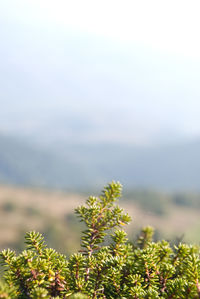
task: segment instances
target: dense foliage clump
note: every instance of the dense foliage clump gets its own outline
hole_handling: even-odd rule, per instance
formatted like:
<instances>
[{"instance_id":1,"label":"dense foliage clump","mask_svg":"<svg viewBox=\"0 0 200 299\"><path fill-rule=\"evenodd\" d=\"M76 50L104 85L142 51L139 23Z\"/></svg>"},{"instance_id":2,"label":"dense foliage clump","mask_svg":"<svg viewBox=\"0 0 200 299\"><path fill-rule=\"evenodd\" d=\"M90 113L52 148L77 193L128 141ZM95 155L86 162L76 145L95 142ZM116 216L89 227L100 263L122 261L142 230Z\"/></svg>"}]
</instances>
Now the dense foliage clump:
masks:
<instances>
[{"instance_id":1,"label":"dense foliage clump","mask_svg":"<svg viewBox=\"0 0 200 299\"><path fill-rule=\"evenodd\" d=\"M121 195L121 187L119 183L112 182L103 191L101 197L89 197L85 206L78 207L75 211L81 221L85 223L85 229L82 235L80 252L74 254L68 259L63 255L50 248L46 247L42 235L35 232L28 232L25 237L27 249L18 255L9 249L2 251L0 255L1 261L5 268L3 280L0 286L0 298L72 298L76 299L95 298L200 298L200 252L198 247L181 244L172 247L167 241L152 242L153 229L149 227L144 228L135 243L128 242L126 232L119 228L128 223L130 218L115 202Z\"/></svg>"}]
</instances>

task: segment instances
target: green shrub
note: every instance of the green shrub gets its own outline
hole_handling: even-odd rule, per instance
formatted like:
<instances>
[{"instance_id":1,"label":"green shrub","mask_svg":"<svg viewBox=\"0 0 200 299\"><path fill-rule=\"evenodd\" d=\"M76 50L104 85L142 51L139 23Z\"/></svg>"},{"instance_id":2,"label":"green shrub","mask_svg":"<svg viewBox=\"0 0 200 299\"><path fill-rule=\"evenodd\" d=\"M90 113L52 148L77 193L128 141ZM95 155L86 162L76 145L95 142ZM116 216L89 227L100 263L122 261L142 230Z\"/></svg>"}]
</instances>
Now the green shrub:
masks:
<instances>
[{"instance_id":1,"label":"green shrub","mask_svg":"<svg viewBox=\"0 0 200 299\"><path fill-rule=\"evenodd\" d=\"M25 237L27 249L18 255L9 249L2 251L0 256L1 262L5 267L5 271L2 284L0 284L0 298L69 298L73 299L98 298L200 298L200 270L199 247L186 245L181 243L177 246L171 246L167 241L152 242L153 231L151 227L144 228L137 241L133 244L128 241L125 231L118 228L130 222L130 217L114 203L121 195L121 187L119 183L112 182L103 191L100 197L89 197L85 206L78 207L75 211L79 218L85 225L85 229L82 234L80 252L72 255L68 259L51 248L47 248L41 234L34 232L27 233ZM109 235L112 241L105 246L104 239Z\"/></svg>"},{"instance_id":2,"label":"green shrub","mask_svg":"<svg viewBox=\"0 0 200 299\"><path fill-rule=\"evenodd\" d=\"M2 210L5 212L9 213L15 211L17 208L16 202L15 204L13 201L6 201L6 202L2 204Z\"/></svg>"},{"instance_id":3,"label":"green shrub","mask_svg":"<svg viewBox=\"0 0 200 299\"><path fill-rule=\"evenodd\" d=\"M166 215L168 212L169 204L171 201L171 199L169 195L163 193L150 190L145 190L139 189L137 190L131 191L127 191L125 195L126 199L136 203L144 210L150 212L154 214L162 217Z\"/></svg>"}]
</instances>

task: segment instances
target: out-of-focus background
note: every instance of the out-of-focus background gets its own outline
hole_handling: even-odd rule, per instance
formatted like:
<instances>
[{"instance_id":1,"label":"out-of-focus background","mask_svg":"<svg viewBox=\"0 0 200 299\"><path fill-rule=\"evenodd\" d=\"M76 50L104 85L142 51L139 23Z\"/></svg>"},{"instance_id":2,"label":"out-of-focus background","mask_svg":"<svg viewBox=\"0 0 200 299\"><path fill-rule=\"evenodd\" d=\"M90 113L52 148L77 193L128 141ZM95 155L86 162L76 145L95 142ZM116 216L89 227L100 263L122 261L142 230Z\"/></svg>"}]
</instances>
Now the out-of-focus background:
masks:
<instances>
[{"instance_id":1,"label":"out-of-focus background","mask_svg":"<svg viewBox=\"0 0 200 299\"><path fill-rule=\"evenodd\" d=\"M199 82L200 76L199 1L124 1L104 0L100 1L30 0L8 0L0 2L0 203L0 249L9 246L18 250L23 247L22 237L25 231L34 229L43 232L49 245L68 253L79 247L80 226L73 214L73 208L84 201L90 193L99 194L103 186L111 180L119 180L124 186L124 198L120 204L133 216L133 222L128 228L129 235L133 239L141 227L148 224L156 228L156 239L166 238L175 242L179 239L199 243L200 221L199 217L200 209L200 95Z\"/></svg>"}]
</instances>

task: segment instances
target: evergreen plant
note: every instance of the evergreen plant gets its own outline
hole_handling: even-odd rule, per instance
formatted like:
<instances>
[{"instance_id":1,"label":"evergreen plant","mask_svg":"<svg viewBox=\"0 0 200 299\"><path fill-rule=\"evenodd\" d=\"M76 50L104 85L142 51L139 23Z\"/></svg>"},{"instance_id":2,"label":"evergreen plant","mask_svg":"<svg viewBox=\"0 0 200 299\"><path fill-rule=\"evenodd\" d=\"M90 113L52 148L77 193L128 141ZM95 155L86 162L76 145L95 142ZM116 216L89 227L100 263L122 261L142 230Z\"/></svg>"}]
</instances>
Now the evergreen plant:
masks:
<instances>
[{"instance_id":1,"label":"evergreen plant","mask_svg":"<svg viewBox=\"0 0 200 299\"><path fill-rule=\"evenodd\" d=\"M2 251L0 255L1 264L6 268L0 286L0 298L32 299L69 298L73 299L118 298L139 298L200 298L200 268L199 247L192 245L180 244L172 247L167 241L152 242L153 230L150 226L143 229L137 241L133 243L129 242L125 231L120 228L130 222L130 218L115 202L121 195L121 184L114 181L105 187L100 197L89 197L85 205L78 207L75 211L81 221L85 223L85 229L82 234L81 243L81 250L67 258L63 255L46 246L42 234L35 232L30 232L25 235L26 249L18 255L9 249ZM105 243L105 239L110 236L110 242Z\"/></svg>"}]
</instances>

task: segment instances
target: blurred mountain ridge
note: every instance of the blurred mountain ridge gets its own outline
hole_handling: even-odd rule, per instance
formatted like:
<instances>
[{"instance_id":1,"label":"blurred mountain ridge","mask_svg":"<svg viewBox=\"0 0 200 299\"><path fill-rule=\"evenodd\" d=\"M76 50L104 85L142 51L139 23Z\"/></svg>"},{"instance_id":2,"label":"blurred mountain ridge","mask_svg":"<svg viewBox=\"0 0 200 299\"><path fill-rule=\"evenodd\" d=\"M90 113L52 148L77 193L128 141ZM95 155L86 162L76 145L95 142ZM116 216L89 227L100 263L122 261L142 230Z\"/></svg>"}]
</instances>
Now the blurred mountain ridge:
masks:
<instances>
[{"instance_id":1,"label":"blurred mountain ridge","mask_svg":"<svg viewBox=\"0 0 200 299\"><path fill-rule=\"evenodd\" d=\"M199 158L200 146L200 139L184 142L179 142L163 146L138 146L115 143L71 143L64 143L58 142L50 147L45 147L26 141L22 138L7 136L0 134L0 182L12 184L77 190L97 187L111 180L119 180L128 188L153 188L171 190L200 190L199 178L200 170L200 162Z\"/></svg>"}]
</instances>

